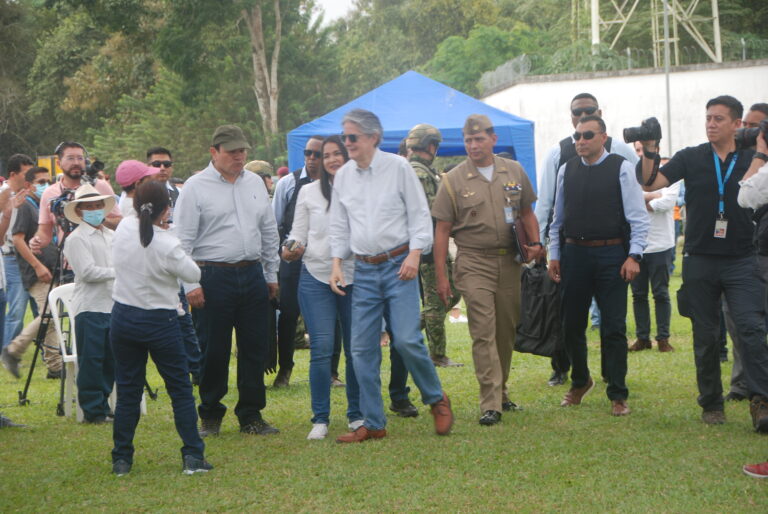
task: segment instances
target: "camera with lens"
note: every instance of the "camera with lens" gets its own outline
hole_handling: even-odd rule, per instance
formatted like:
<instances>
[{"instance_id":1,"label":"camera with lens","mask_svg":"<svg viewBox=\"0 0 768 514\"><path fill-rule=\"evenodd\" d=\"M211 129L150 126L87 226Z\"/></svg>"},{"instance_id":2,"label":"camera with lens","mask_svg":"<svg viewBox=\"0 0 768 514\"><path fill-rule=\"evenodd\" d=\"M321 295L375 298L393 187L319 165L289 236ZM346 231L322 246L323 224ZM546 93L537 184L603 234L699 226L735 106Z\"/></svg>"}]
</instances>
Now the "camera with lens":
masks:
<instances>
[{"instance_id":1,"label":"camera with lens","mask_svg":"<svg viewBox=\"0 0 768 514\"><path fill-rule=\"evenodd\" d=\"M623 129L623 136L626 143L632 143L638 141L660 141L662 137L661 125L655 116L644 120L639 127L631 127Z\"/></svg>"},{"instance_id":2,"label":"camera with lens","mask_svg":"<svg viewBox=\"0 0 768 514\"><path fill-rule=\"evenodd\" d=\"M105 163L101 161L97 160L91 161L87 159L86 164L85 174L88 180L92 184L94 184L96 179L99 172L105 170Z\"/></svg>"},{"instance_id":3,"label":"camera with lens","mask_svg":"<svg viewBox=\"0 0 768 514\"><path fill-rule=\"evenodd\" d=\"M67 234L73 231L76 226L66 218L64 211L67 204L74 199L75 190L66 189L60 195L52 200L49 205L51 213L53 214L56 221L60 228Z\"/></svg>"},{"instance_id":4,"label":"camera with lens","mask_svg":"<svg viewBox=\"0 0 768 514\"><path fill-rule=\"evenodd\" d=\"M757 144L757 140L762 130L764 139L767 145L768 143L768 118L761 120L759 127L745 128L738 129L735 134L734 137L737 148L744 149L753 147Z\"/></svg>"}]
</instances>

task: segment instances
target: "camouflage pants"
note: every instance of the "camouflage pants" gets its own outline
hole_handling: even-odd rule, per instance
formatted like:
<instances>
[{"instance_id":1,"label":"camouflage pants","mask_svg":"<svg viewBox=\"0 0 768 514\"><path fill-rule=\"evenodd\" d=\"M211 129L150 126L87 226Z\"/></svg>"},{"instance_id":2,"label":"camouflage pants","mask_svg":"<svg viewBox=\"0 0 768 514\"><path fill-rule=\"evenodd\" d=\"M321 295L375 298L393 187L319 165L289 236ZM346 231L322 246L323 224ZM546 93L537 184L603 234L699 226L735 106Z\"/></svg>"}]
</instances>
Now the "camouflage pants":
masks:
<instances>
[{"instance_id":1,"label":"camouflage pants","mask_svg":"<svg viewBox=\"0 0 768 514\"><path fill-rule=\"evenodd\" d=\"M421 324L426 333L431 356L438 357L446 356L445 318L450 309L458 303L461 298L460 293L456 290L453 280L453 262L449 255L447 262L447 271L451 289L451 307L446 307L437 293L435 267L433 263L420 263L420 277L422 288L422 299Z\"/></svg>"}]
</instances>

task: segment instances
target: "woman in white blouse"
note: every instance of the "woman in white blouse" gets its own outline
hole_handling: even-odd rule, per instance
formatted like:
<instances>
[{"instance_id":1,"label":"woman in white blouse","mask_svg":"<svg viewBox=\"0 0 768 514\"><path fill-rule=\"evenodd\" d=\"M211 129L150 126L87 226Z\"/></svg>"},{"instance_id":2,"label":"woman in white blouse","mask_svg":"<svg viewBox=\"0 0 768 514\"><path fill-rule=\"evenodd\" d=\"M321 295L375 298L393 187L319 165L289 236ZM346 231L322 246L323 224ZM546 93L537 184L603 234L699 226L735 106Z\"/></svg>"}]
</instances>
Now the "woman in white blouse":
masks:
<instances>
[{"instance_id":1,"label":"woman in white blouse","mask_svg":"<svg viewBox=\"0 0 768 514\"><path fill-rule=\"evenodd\" d=\"M356 430L362 423L362 414L359 408L359 388L355 377L350 350L351 316L351 296L354 287L350 282L344 290L346 294L342 296L335 294L330 287L331 261L328 237L329 208L331 200L333 178L336 172L348 159L347 151L339 136L334 135L325 139L322 148L322 163L319 180L303 187L299 192L292 229L287 241L295 241L298 245L293 251L284 245L281 255L288 262L303 256L303 262L298 293L300 308L310 336L310 384L313 427L307 438L311 440L323 439L327 436L330 412L331 364L337 320L341 321L346 367L347 418L350 430ZM354 274L354 261L350 258L344 262L344 275L351 278Z\"/></svg>"},{"instance_id":2,"label":"woman in white blouse","mask_svg":"<svg viewBox=\"0 0 768 514\"><path fill-rule=\"evenodd\" d=\"M113 433L113 473L121 477L131 471L134 449L133 440L140 413L140 402L145 379L147 356L151 356L164 380L172 404L176 429L183 442L181 450L184 474L190 474L207 471L213 468L204 458L204 444L197 431L197 417L186 355L180 331L177 312L179 280L192 283L200 281L201 269L183 250L179 241L168 229L169 197L165 184L151 181L139 186L134 198L134 207L139 217L125 217L116 230L112 244L115 276L110 334L115 362L117 397Z\"/></svg>"}]
</instances>

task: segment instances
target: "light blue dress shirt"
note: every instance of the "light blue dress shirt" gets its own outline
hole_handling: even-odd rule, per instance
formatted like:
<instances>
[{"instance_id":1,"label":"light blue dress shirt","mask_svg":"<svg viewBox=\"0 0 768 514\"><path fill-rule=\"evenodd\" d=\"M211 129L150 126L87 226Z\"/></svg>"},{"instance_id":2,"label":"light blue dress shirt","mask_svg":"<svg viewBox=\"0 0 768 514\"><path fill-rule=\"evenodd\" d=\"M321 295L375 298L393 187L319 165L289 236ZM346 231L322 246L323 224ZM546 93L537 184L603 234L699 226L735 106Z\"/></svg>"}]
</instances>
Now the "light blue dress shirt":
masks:
<instances>
[{"instance_id":1,"label":"light blue dress shirt","mask_svg":"<svg viewBox=\"0 0 768 514\"><path fill-rule=\"evenodd\" d=\"M642 254L646 245L646 241L650 222L649 216L646 208L642 189L636 179L635 166L625 159L621 165L619 176L625 218L630 226L630 237L629 254ZM554 217L549 232L550 242L549 252L551 260L560 260L560 249L559 232L563 222L564 200L562 192L566 164L562 165L557 176L557 190L554 212ZM606 159L609 153L604 151L600 158L593 164L589 165L582 159L582 163L587 166L593 166L598 165Z\"/></svg>"}]
</instances>

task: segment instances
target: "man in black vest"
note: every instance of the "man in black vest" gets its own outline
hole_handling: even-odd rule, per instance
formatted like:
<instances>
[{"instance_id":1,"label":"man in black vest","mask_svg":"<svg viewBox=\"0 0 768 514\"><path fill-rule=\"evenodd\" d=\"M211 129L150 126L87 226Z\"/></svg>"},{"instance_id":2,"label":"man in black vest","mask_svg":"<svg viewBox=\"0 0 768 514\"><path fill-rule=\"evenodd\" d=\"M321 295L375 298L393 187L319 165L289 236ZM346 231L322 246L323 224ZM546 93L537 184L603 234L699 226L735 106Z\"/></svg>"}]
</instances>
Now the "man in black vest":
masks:
<instances>
[{"instance_id":1,"label":"man in black vest","mask_svg":"<svg viewBox=\"0 0 768 514\"><path fill-rule=\"evenodd\" d=\"M647 191L656 190L681 179L685 179L687 219L682 272L684 295L688 300L693 327L693 343L699 393L698 402L702 409L702 422L709 424L721 424L726 422L719 357L720 297L724 293L734 324L749 397L753 424L756 430L768 433L768 346L766 342L765 311L765 287L760 277L753 245L753 225L749 211L739 206L737 202L741 182L754 159L765 161L752 150L737 147L733 136L740 125L744 107L735 97L723 95L712 99L706 105L706 131L708 142L681 150L665 165L659 168L658 141L642 141L644 150L641 167L643 188Z\"/></svg>"},{"instance_id":2,"label":"man in black vest","mask_svg":"<svg viewBox=\"0 0 768 514\"><path fill-rule=\"evenodd\" d=\"M293 366L294 344L298 318L300 313L297 295L299 278L302 264L300 259L290 262L280 260L279 279L280 292L278 326L278 360L279 370L272 387L288 387ZM279 230L281 245L285 242L285 237L291 232L297 198L300 188L318 178L322 161L322 136L311 136L304 149L305 161L304 167L287 175L278 182L273 198L273 209Z\"/></svg>"},{"instance_id":3,"label":"man in black vest","mask_svg":"<svg viewBox=\"0 0 768 514\"><path fill-rule=\"evenodd\" d=\"M627 366L626 314L627 308L627 285L638 273L649 225L649 221L641 188L636 181L634 167L621 156L608 153L604 146L607 138L605 124L599 116L589 115L580 120L573 135L576 145L577 156L570 159L559 169L554 214L550 230L550 259L549 273L552 280L562 285L562 305L563 335L566 349L572 365L572 385L561 403L563 407L581 404L582 399L594 386L587 363L586 327L591 297L595 297L601 312L601 331L605 377L607 381L607 395L612 403L612 415L622 416L630 413L626 402L628 391L625 381Z\"/></svg>"},{"instance_id":4,"label":"man in black vest","mask_svg":"<svg viewBox=\"0 0 768 514\"><path fill-rule=\"evenodd\" d=\"M562 165L577 154L573 136L569 135L551 147L540 168L539 177L538 200L534 211L539 224L541 241L546 241L552 219L555 201L555 194L558 172ZM580 93L573 98L570 104L570 120L575 129L582 116L595 115L602 117L602 112L595 97L589 93ZM564 384L567 380L570 363L564 348L560 346L552 358L551 362L553 373L548 382L549 386L556 386ZM605 144L606 151L620 155L634 165L637 161L637 156L632 148L623 142L607 136ZM599 323L599 311L596 316Z\"/></svg>"}]
</instances>

